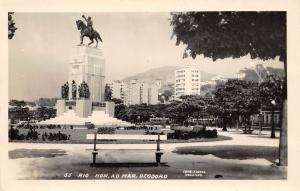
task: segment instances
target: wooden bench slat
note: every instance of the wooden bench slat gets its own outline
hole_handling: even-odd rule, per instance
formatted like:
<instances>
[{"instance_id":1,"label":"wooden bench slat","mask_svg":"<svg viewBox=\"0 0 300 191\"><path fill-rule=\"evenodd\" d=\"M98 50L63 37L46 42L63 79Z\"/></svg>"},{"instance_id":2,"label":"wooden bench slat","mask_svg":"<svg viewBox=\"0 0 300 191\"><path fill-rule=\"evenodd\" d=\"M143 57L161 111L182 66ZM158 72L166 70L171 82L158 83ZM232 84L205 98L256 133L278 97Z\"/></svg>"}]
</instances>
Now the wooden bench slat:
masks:
<instances>
[{"instance_id":1,"label":"wooden bench slat","mask_svg":"<svg viewBox=\"0 0 300 191\"><path fill-rule=\"evenodd\" d=\"M120 149L116 148L108 149L102 149L104 148L93 150L95 149L89 148L85 150L88 151L108 151L112 150L125 151L157 151L157 149ZM162 151L164 151L164 149L159 150Z\"/></svg>"},{"instance_id":2,"label":"wooden bench slat","mask_svg":"<svg viewBox=\"0 0 300 191\"><path fill-rule=\"evenodd\" d=\"M140 135L120 134L97 134L97 140L158 140L158 135ZM94 139L95 134L87 134L86 138L89 139ZM167 140L167 136L165 135L160 135L160 140Z\"/></svg>"}]
</instances>

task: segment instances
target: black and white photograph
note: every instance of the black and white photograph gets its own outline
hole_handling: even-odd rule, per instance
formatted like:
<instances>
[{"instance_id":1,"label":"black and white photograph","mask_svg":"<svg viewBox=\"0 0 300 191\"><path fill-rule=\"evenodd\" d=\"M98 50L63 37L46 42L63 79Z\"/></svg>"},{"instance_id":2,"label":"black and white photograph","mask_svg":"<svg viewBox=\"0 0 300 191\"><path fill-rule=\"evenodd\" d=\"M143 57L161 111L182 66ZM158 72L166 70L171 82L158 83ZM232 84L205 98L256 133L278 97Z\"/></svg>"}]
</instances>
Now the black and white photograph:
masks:
<instances>
[{"instance_id":1,"label":"black and white photograph","mask_svg":"<svg viewBox=\"0 0 300 191\"><path fill-rule=\"evenodd\" d=\"M288 69L290 65L288 46L288 10L219 10L200 10L140 11L26 11L11 10L6 12L8 20L7 43L7 98L5 111L7 120L6 127L1 127L7 139L7 163L1 165L10 170L5 177L11 181L56 180L83 182L88 180L99 181L140 181L197 180L199 184L207 179L213 182L252 180L288 181L290 148L288 133L292 125L288 121L290 113L289 95L290 85Z\"/></svg>"}]
</instances>

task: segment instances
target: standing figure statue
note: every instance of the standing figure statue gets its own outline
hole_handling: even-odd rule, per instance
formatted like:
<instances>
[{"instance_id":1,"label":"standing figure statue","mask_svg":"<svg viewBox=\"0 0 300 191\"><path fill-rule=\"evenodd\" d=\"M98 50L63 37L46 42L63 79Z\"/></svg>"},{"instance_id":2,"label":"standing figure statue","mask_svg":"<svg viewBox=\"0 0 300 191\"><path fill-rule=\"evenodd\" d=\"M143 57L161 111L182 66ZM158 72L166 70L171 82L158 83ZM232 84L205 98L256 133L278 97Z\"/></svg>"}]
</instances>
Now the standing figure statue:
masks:
<instances>
[{"instance_id":1,"label":"standing figure statue","mask_svg":"<svg viewBox=\"0 0 300 191\"><path fill-rule=\"evenodd\" d=\"M79 93L79 98L90 98L90 93L89 88L86 82L84 80L81 85L80 84L78 89Z\"/></svg>"},{"instance_id":2,"label":"standing figure statue","mask_svg":"<svg viewBox=\"0 0 300 191\"><path fill-rule=\"evenodd\" d=\"M61 85L61 98L64 99L65 99L65 83L62 87Z\"/></svg>"},{"instance_id":3,"label":"standing figure statue","mask_svg":"<svg viewBox=\"0 0 300 191\"><path fill-rule=\"evenodd\" d=\"M72 84L72 99L76 100L74 99L76 99L77 89L77 85L75 81L73 79Z\"/></svg>"},{"instance_id":4,"label":"standing figure statue","mask_svg":"<svg viewBox=\"0 0 300 191\"><path fill-rule=\"evenodd\" d=\"M65 84L65 99L67 99L68 101L69 97L69 86L67 81Z\"/></svg>"},{"instance_id":5,"label":"standing figure statue","mask_svg":"<svg viewBox=\"0 0 300 191\"><path fill-rule=\"evenodd\" d=\"M85 20L87 22L87 26L82 20L77 20L76 23L78 30L80 30L80 41L81 41L79 45L82 45L83 43L83 38L88 36L91 42L87 45L90 45L95 42L93 41L96 40L96 48L98 45L98 38L102 43L102 40L99 34L96 30L93 29L93 24L92 20L90 16L87 19L83 14L82 16Z\"/></svg>"},{"instance_id":6,"label":"standing figure statue","mask_svg":"<svg viewBox=\"0 0 300 191\"><path fill-rule=\"evenodd\" d=\"M61 95L62 99L68 99L68 92L69 94L68 90L69 92L68 82L67 82L62 86L61 87Z\"/></svg>"},{"instance_id":7,"label":"standing figure statue","mask_svg":"<svg viewBox=\"0 0 300 191\"><path fill-rule=\"evenodd\" d=\"M87 90L87 85L85 81L84 80L82 84L83 90L83 97L86 98L87 98L87 92L86 94Z\"/></svg>"},{"instance_id":8,"label":"standing figure statue","mask_svg":"<svg viewBox=\"0 0 300 191\"><path fill-rule=\"evenodd\" d=\"M86 98L90 99L88 98L90 98L90 93L88 85L86 85Z\"/></svg>"},{"instance_id":9,"label":"standing figure statue","mask_svg":"<svg viewBox=\"0 0 300 191\"><path fill-rule=\"evenodd\" d=\"M85 81L83 81L81 85L82 89L82 98L85 98L86 97L86 93L84 92L86 92Z\"/></svg>"},{"instance_id":10,"label":"standing figure statue","mask_svg":"<svg viewBox=\"0 0 300 191\"><path fill-rule=\"evenodd\" d=\"M83 98L83 90L81 85L79 85L78 88L79 98Z\"/></svg>"}]
</instances>

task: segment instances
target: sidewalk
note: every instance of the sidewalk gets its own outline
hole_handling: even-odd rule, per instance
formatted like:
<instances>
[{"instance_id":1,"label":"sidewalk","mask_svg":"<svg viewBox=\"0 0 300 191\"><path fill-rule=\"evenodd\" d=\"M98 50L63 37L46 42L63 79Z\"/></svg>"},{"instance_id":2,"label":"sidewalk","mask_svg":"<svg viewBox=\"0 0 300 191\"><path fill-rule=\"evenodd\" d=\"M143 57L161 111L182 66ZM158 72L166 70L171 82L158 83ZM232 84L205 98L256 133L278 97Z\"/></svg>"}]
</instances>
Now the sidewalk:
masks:
<instances>
[{"instance_id":1,"label":"sidewalk","mask_svg":"<svg viewBox=\"0 0 300 191\"><path fill-rule=\"evenodd\" d=\"M9 149L11 156L14 155L15 159L10 159L7 166L10 170L10 179L63 179L64 173L71 172L75 173L85 172L92 174L100 171L112 174L117 172L128 173L163 173L168 174L168 178L194 178L184 176L183 171L192 169L207 172L203 178L210 179L214 179L215 174L221 174L227 179L281 179L286 177L286 168L276 167L269 161L264 158L250 159L240 159L220 158L210 154L205 155L173 153L181 147L198 148L209 146L220 146L228 149L230 145L234 145L232 148L248 146L254 153L256 146L265 146L276 151L279 144L279 139L271 139L269 132L263 132L263 135L250 134L244 134L240 131L229 128L227 132L219 131L219 135L230 136L233 140L227 140L211 142L175 143L169 143L161 144L161 149L165 150L161 162L166 162L168 166L154 167L111 167L91 168L89 165L91 161L91 153L86 149L92 149L93 145L83 144L36 144L14 143L9 143ZM104 163L150 163L155 161L155 157L153 151L141 150L136 149L155 149L157 144L99 144L98 148L103 150L99 152L97 162Z\"/></svg>"}]
</instances>

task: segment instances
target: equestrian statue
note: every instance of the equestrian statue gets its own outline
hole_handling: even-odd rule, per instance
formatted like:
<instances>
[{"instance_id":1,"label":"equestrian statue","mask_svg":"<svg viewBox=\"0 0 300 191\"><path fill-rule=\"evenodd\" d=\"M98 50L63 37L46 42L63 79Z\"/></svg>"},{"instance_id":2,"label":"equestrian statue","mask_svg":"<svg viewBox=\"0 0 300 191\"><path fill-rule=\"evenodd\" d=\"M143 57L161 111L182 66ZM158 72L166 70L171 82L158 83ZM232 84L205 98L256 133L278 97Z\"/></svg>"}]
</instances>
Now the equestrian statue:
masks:
<instances>
[{"instance_id":1,"label":"equestrian statue","mask_svg":"<svg viewBox=\"0 0 300 191\"><path fill-rule=\"evenodd\" d=\"M95 45L96 49L98 45L98 38L102 43L102 40L99 33L95 30L93 28L93 22L91 17L86 18L85 15L82 15L87 24L86 24L81 20L77 20L76 23L78 30L80 30L80 41L81 41L79 45L83 45L83 41L84 37L89 37L89 38L91 42L87 44L89 45L88 46L95 42L94 41L95 39L96 43L96 47Z\"/></svg>"}]
</instances>

